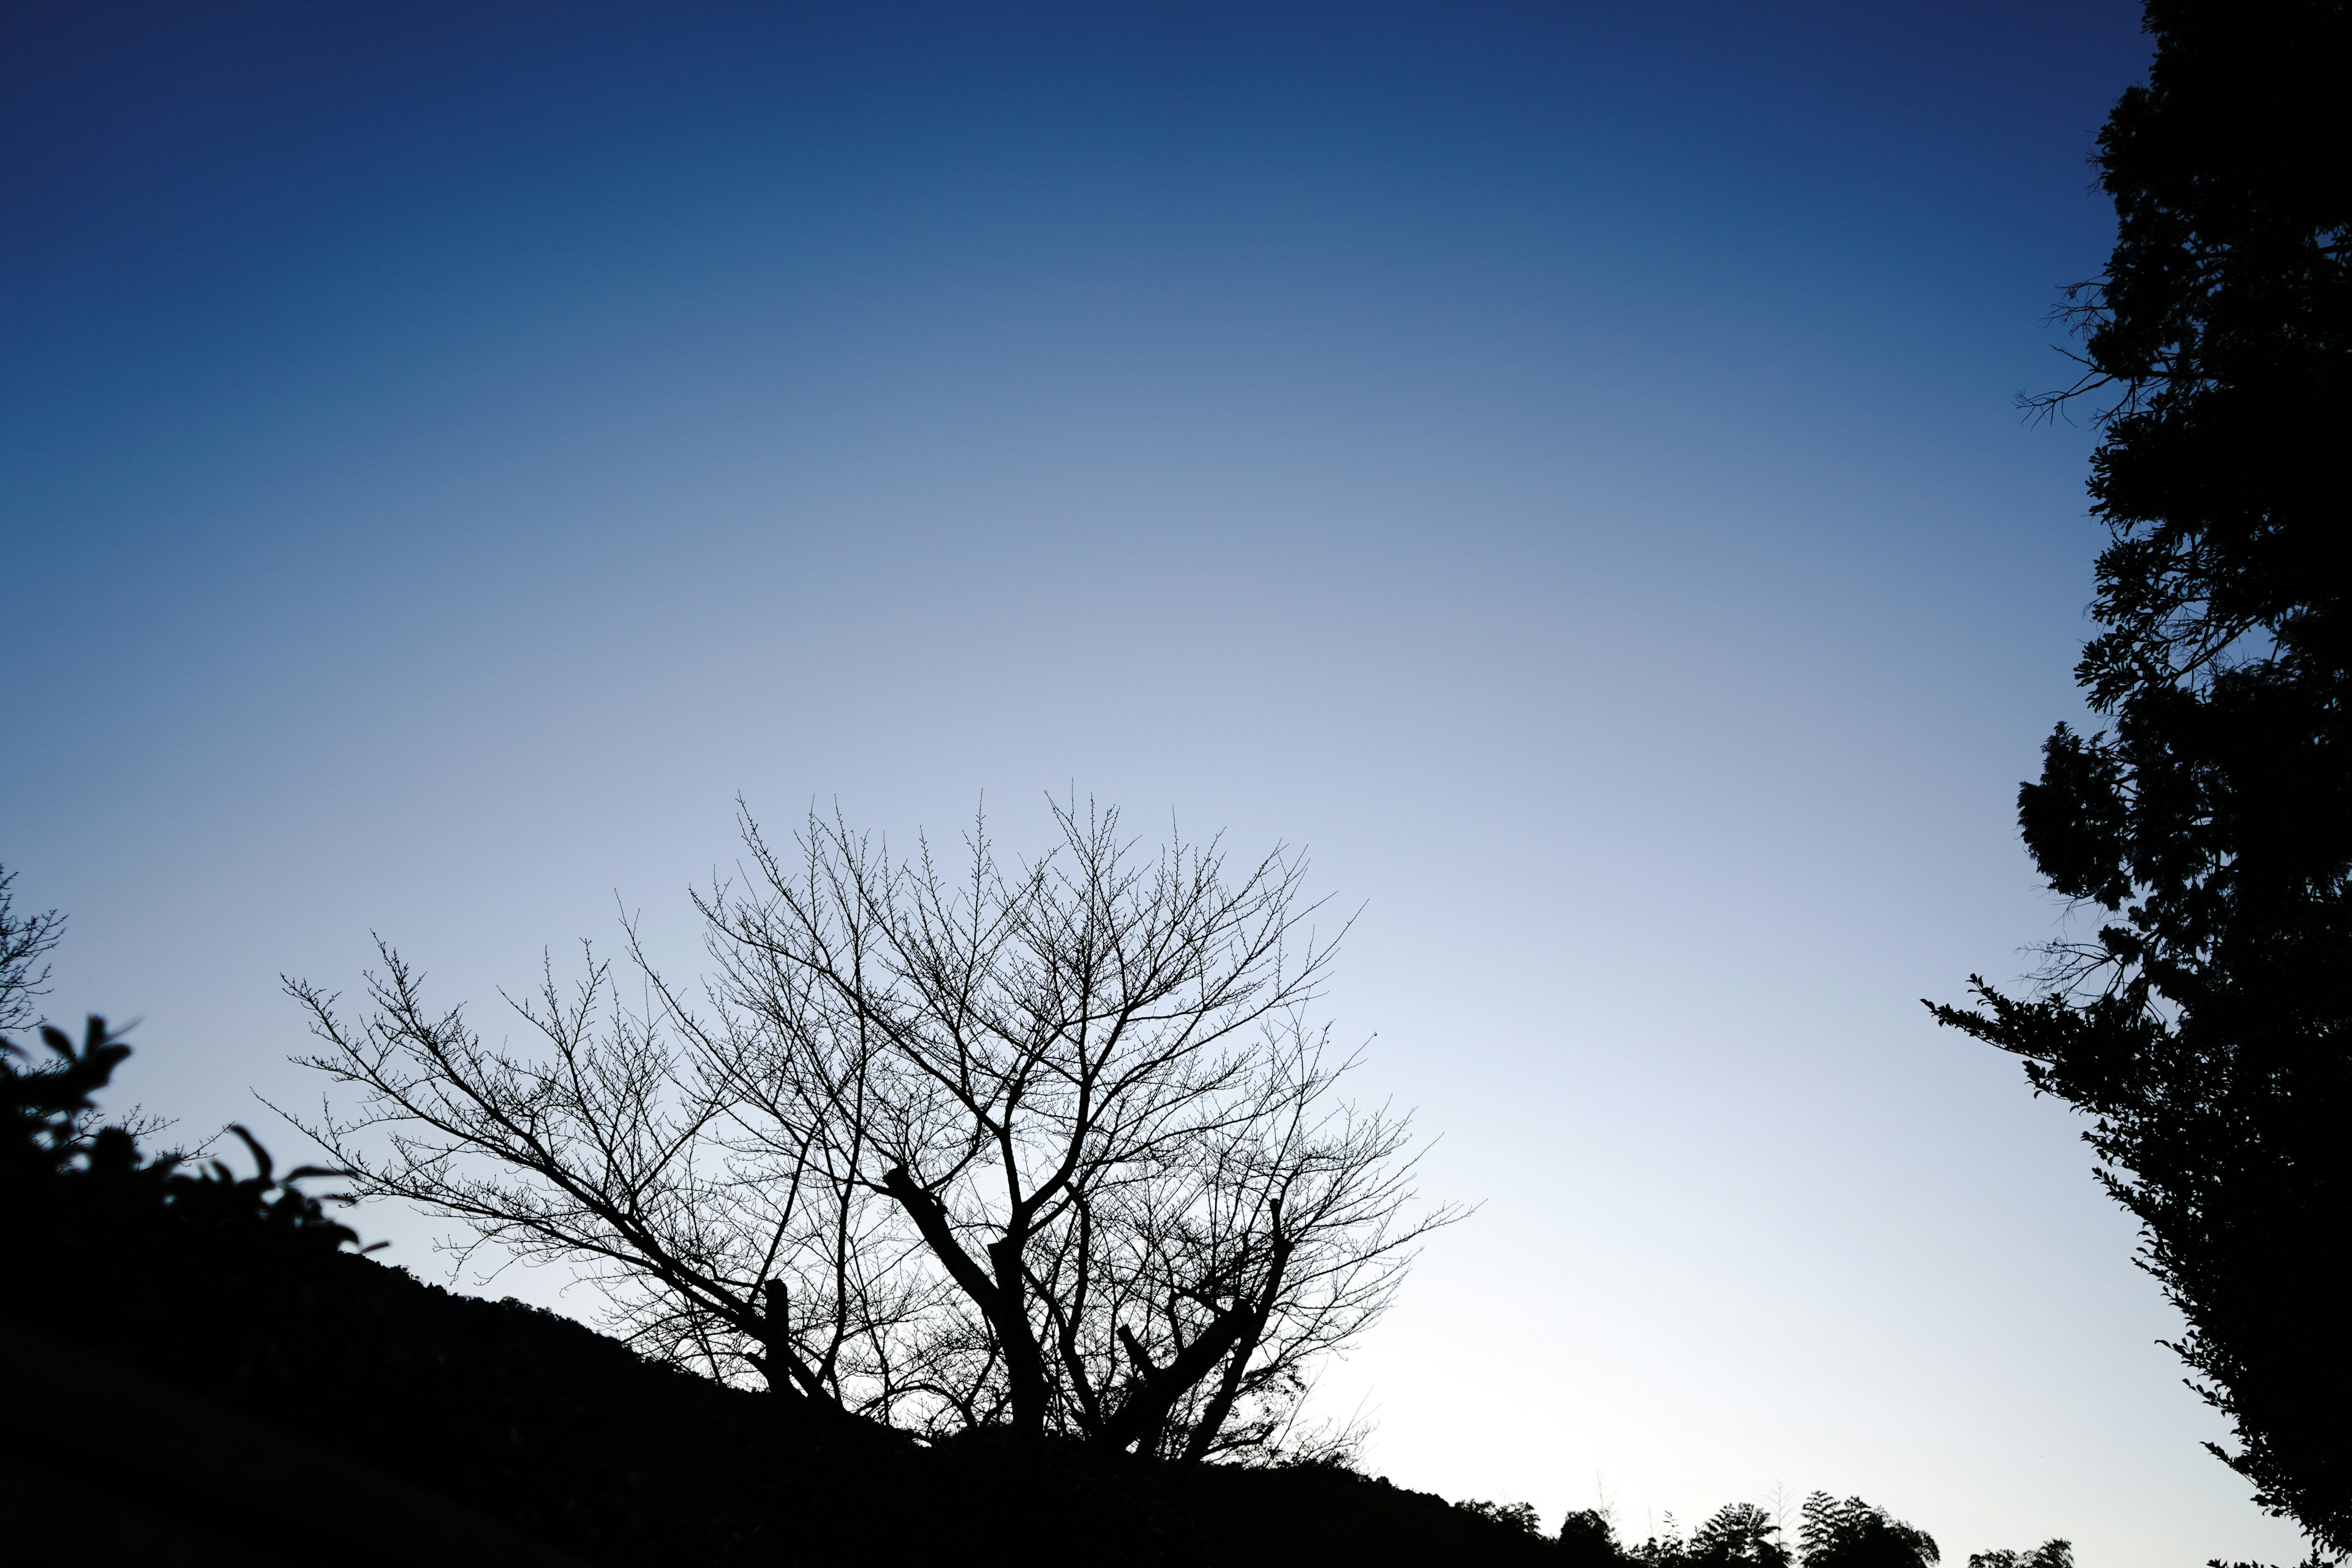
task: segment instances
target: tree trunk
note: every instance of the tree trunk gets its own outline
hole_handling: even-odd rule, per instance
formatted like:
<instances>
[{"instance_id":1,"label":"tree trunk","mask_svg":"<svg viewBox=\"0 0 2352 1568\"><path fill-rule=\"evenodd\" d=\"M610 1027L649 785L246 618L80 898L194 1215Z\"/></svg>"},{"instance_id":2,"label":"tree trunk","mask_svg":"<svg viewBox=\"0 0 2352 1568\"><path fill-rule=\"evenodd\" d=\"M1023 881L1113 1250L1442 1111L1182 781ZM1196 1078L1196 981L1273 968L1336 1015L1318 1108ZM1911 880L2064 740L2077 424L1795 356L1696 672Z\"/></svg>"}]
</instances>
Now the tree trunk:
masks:
<instances>
[{"instance_id":1,"label":"tree trunk","mask_svg":"<svg viewBox=\"0 0 2352 1568\"><path fill-rule=\"evenodd\" d=\"M1211 1373L1246 1327L1243 1312L1229 1312L1223 1314L1164 1368L1152 1368L1131 1336L1123 1334L1144 1375L1140 1385L1104 1425L1101 1441L1115 1451L1141 1441L1145 1448L1154 1447L1177 1399Z\"/></svg>"},{"instance_id":2,"label":"tree trunk","mask_svg":"<svg viewBox=\"0 0 2352 1568\"><path fill-rule=\"evenodd\" d=\"M1004 1352L1016 1436L1024 1442L1034 1442L1045 1434L1049 1386L1041 1349L1027 1316L1025 1279L1022 1271L1025 1237L1008 1236L990 1245L987 1250L997 1277L996 1308L991 1320Z\"/></svg>"},{"instance_id":3,"label":"tree trunk","mask_svg":"<svg viewBox=\"0 0 2352 1568\"><path fill-rule=\"evenodd\" d=\"M770 1390L779 1400L797 1405L825 1398L822 1384L790 1347L788 1322L788 1295L783 1281L772 1279L762 1283L757 1334L761 1345L761 1366Z\"/></svg>"},{"instance_id":4,"label":"tree trunk","mask_svg":"<svg viewBox=\"0 0 2352 1568\"><path fill-rule=\"evenodd\" d=\"M1005 1358L1015 1436L1024 1442L1036 1442L1044 1435L1048 1398L1043 1355L1026 1315L1021 1254L1025 1238L1007 1236L987 1247L994 1279L967 1252L954 1235L940 1198L922 1187L902 1165L885 1174L884 1186L914 1220L928 1247L991 1325Z\"/></svg>"},{"instance_id":5,"label":"tree trunk","mask_svg":"<svg viewBox=\"0 0 2352 1568\"><path fill-rule=\"evenodd\" d=\"M1257 1301L1236 1342L1218 1387L1189 1438L1183 1458L1186 1463L1196 1463L1207 1456L1217 1434L1230 1416L1251 1358L1255 1355L1276 1301L1294 1242L1277 1236L1267 1275ZM1273 1210L1277 1229L1280 1223L1281 1206L1277 1200Z\"/></svg>"}]
</instances>

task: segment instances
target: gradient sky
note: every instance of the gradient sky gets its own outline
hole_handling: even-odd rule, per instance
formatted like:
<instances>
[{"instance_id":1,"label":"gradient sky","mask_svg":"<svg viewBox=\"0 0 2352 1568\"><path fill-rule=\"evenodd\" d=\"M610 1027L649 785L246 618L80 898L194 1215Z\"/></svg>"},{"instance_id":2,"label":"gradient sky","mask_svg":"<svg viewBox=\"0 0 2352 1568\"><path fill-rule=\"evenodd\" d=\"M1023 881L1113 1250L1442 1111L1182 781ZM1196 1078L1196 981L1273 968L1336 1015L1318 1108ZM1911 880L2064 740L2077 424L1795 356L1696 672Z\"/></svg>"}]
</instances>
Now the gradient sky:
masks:
<instances>
[{"instance_id":1,"label":"gradient sky","mask_svg":"<svg viewBox=\"0 0 2352 1568\"><path fill-rule=\"evenodd\" d=\"M1606 1493L1623 1529L1818 1488L1880 1501L1966 1553L2069 1535L2088 1568L2294 1553L2199 1441L2223 1435L2156 1340L2178 1331L2063 1108L2032 1100L2013 1063L1930 1024L1917 1000L2022 973L2063 919L2015 843L2012 795L2051 723L2079 712L2069 675L2089 593L2084 429L2022 424L2011 398L2064 379L2047 310L2103 262L2111 224L2084 161L2105 110L2147 59L2132 5L2099 4L1012 6L16 5L0 14L0 569L12 621L0 848L26 900L70 911L54 1010L142 1018L126 1091L201 1130L245 1117L284 1153L300 1142L250 1099L310 1096L281 972L352 986L382 931L499 1035L497 987L529 982L543 946L613 933L616 893L667 952L692 952L684 885L732 860L732 797L780 827L817 800L894 835L953 828L985 794L1008 842L1038 843L1049 789L1118 802L1135 821L1307 845L1320 887L1364 909L1332 997L1343 1034L1373 1038L1361 1091L1420 1108L1428 1195L1485 1205L1430 1247L1392 1317L1325 1381L1324 1407L1377 1415L1370 1468L1449 1496L1531 1500L1549 1521ZM433 1225L379 1208L362 1223L431 1278ZM510 1273L489 1289L554 1300L558 1280Z\"/></svg>"}]
</instances>

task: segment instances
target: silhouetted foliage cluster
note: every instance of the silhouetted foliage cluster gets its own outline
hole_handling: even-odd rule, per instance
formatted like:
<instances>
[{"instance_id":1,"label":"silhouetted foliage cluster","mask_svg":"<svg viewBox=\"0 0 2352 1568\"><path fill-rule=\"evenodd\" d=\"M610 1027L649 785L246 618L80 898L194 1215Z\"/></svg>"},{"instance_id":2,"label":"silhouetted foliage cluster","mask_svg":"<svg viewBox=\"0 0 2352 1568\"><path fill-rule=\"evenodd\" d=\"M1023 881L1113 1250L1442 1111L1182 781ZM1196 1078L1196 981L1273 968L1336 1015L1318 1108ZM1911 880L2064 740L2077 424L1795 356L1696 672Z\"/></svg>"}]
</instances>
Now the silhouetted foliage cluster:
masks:
<instances>
[{"instance_id":1,"label":"silhouetted foliage cluster","mask_svg":"<svg viewBox=\"0 0 2352 1568\"><path fill-rule=\"evenodd\" d=\"M1574 1568L1934 1568L1940 1561L1939 1548L1930 1535L1857 1497L1839 1500L1817 1491L1803 1502L1794 1542L1787 1541L1776 1518L1756 1504L1737 1502L1719 1509L1686 1537L1672 1525L1634 1545L1621 1544L1608 1514L1599 1510L1577 1510L1564 1519L1558 1541L1559 1554ZM2071 1543L2055 1539L2029 1552L2000 1551L1971 1556L1969 1568L2074 1568Z\"/></svg>"},{"instance_id":2,"label":"silhouetted foliage cluster","mask_svg":"<svg viewBox=\"0 0 2352 1568\"><path fill-rule=\"evenodd\" d=\"M1841 1500L1815 1492L1803 1504L1799 1541L1805 1568L1928 1568L1941 1559L1937 1543L1926 1532L1855 1497ZM2051 1543L2063 1552L2064 1543Z\"/></svg>"},{"instance_id":3,"label":"silhouetted foliage cluster","mask_svg":"<svg viewBox=\"0 0 2352 1568\"><path fill-rule=\"evenodd\" d=\"M1571 1511L1563 1521L1559 1538L1561 1556L1574 1568L1611 1568L1625 1560L1616 1537L1614 1526L1607 1513L1596 1508Z\"/></svg>"},{"instance_id":4,"label":"silhouetted foliage cluster","mask_svg":"<svg viewBox=\"0 0 2352 1568\"><path fill-rule=\"evenodd\" d=\"M39 1226L47 1235L13 1240L75 1247L97 1236L162 1223L179 1234L250 1237L270 1246L331 1253L357 1241L356 1233L329 1216L321 1201L293 1184L306 1178L338 1173L308 1166L277 1178L271 1156L239 1125L226 1129L245 1144L256 1162L256 1174L239 1179L226 1162L213 1160L192 1171L181 1155L143 1156L131 1130L120 1125L94 1125L94 1096L130 1051L93 1016L79 1047L62 1030L44 1025L39 1033L54 1060L20 1068L14 1060L0 1060L7 1130L0 1180L5 1182L10 1229ZM15 1042L0 1038L0 1050L9 1058L27 1056Z\"/></svg>"},{"instance_id":5,"label":"silhouetted foliage cluster","mask_svg":"<svg viewBox=\"0 0 2352 1568\"><path fill-rule=\"evenodd\" d=\"M2343 1261L2352 1237L2352 616L2347 616L2342 448L2352 413L2352 120L2343 110L2352 63L2352 21L2342 0L2152 0L2145 19L2157 45L2147 83L2125 93L2099 138L2098 170L2119 222L2106 272L2077 292L2073 310L2086 335L2083 382L2047 401L2110 389L2089 489L2111 538L2096 566L2095 635L2075 673L2112 731L2052 734L2041 779L2020 789L2021 834L2051 888L2107 913L2095 942L2057 948L2043 994L2020 1000L1977 983L1979 1011L1937 1007L1938 1017L2024 1058L2032 1085L2090 1112L2104 1182L2143 1226L2142 1258L2186 1318L2180 1352L2206 1397L2233 1420L2240 1451L2221 1457L2256 1484L2257 1500L2338 1556L2352 1549L2352 1447L2343 1427L2352 1381Z\"/></svg>"},{"instance_id":6,"label":"silhouetted foliage cluster","mask_svg":"<svg viewBox=\"0 0 2352 1568\"><path fill-rule=\"evenodd\" d=\"M95 1019L79 1043L50 1029L41 1061L11 1044L0 1064L0 1240L15 1271L7 1312L34 1329L457 1501L587 1561L795 1563L1118 1560L1146 1564L1346 1562L1504 1565L1549 1559L1549 1544L1510 1520L1480 1516L1331 1464L1187 1467L1052 1441L1023 1446L985 1429L928 1448L860 1420L794 1418L795 1406L656 1363L574 1322L521 1304L455 1296L357 1253L352 1231L292 1184L252 1142L256 1174L142 1155L128 1130L98 1126L93 1100L129 1051ZM158 1435L124 1429L121 1447L153 1444ZM22 1412L11 1416L29 1445L40 1442Z\"/></svg>"},{"instance_id":7,"label":"silhouetted foliage cluster","mask_svg":"<svg viewBox=\"0 0 2352 1568\"><path fill-rule=\"evenodd\" d=\"M1735 1502L1720 1509L1705 1520L1685 1542L1672 1531L1650 1538L1626 1554L1631 1561L1650 1568L1782 1568L1793 1561L1790 1549L1779 1540L1780 1527L1759 1505Z\"/></svg>"},{"instance_id":8,"label":"silhouetted foliage cluster","mask_svg":"<svg viewBox=\"0 0 2352 1568\"><path fill-rule=\"evenodd\" d=\"M2071 1543L2062 1540L2053 1540L2029 1552L2003 1550L1973 1554L1969 1558L1969 1568L2074 1568Z\"/></svg>"}]
</instances>

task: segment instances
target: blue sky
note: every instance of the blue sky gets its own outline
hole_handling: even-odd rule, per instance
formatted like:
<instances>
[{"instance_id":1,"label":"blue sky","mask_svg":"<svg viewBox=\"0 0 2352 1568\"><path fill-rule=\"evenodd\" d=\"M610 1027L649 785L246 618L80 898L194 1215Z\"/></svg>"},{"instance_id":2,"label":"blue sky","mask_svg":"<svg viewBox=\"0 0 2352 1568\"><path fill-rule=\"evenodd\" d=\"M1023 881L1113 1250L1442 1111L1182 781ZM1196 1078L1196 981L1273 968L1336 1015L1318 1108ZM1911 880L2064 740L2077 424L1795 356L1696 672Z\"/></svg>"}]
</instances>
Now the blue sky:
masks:
<instances>
[{"instance_id":1,"label":"blue sky","mask_svg":"<svg viewBox=\"0 0 2352 1568\"><path fill-rule=\"evenodd\" d=\"M2014 842L2012 791L2072 691L2096 532L2084 518L2084 430L2025 426L2011 400L2063 379L2047 310L2103 261L2110 223L2084 162L2099 121L2147 58L2130 5L17 6L0 16L0 554L14 630L0 848L26 899L72 913L54 1006L142 1018L131 1088L196 1129L307 1092L281 972L349 986L383 931L485 1023L547 945L612 933L616 894L668 952L691 951L683 886L730 859L733 797L777 825L820 800L895 835L958 824L983 795L1011 842L1042 835L1047 790L1313 853L1319 885L1364 908L1332 1000L1343 1033L1372 1037L1364 1090L1421 1108L1430 1195L1486 1205L1431 1247L1392 1318L1325 1381L1327 1405L1377 1414L1372 1468L1446 1495L1531 1500L1550 1521L1606 1491L1624 1526L1817 1487L1880 1500L1966 1553L2071 1535L2088 1568L2293 1552L2198 1442L2221 1433L2154 1341L2175 1328L2063 1110L2031 1100L2013 1065L1930 1026L1916 999L2021 973L2063 920ZM431 1224L373 1213L397 1259L431 1273Z\"/></svg>"}]
</instances>

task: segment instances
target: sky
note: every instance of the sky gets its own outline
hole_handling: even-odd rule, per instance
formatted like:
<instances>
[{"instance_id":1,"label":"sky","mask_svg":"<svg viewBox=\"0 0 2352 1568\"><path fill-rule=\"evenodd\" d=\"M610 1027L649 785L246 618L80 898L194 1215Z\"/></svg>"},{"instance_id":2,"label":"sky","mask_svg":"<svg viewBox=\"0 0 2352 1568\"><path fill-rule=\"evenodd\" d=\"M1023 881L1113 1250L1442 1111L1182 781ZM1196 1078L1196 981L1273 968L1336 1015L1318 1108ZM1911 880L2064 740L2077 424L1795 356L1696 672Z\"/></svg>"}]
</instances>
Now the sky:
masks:
<instances>
[{"instance_id":1,"label":"sky","mask_svg":"<svg viewBox=\"0 0 2352 1568\"><path fill-rule=\"evenodd\" d=\"M1360 910L1328 1004L1341 1036L1368 1042L1357 1093L1417 1110L1425 1196L1481 1206L1429 1244L1394 1310L1318 1388L1322 1409L1374 1419L1367 1468L1444 1496L1612 1508L1625 1532L1818 1489L1880 1502L1965 1555L2068 1536L2086 1568L2296 1554L2200 1442L2226 1436L2158 1341L2179 1331L2064 1108L2032 1099L2014 1063L1932 1024L1919 1001L2019 979L2068 921L2016 843L2013 797L2051 724L2083 716L2071 679L2098 537L2082 491L2090 430L2022 420L2013 398L2067 380L2051 306L2102 264L2112 227L2084 161L2105 111L2147 58L2131 5L15 5L0 10L0 587L12 619L0 845L21 902L69 913L51 1011L138 1020L123 1093L198 1131L240 1118L285 1156L307 1151L255 1098L316 1102L283 974L352 990L381 932L498 1039L500 989L634 910L659 952L692 957L687 885L733 864L735 798L774 826L819 804L896 837L952 833L983 800L1008 847L1042 847L1049 793L1118 804L1135 823L1306 847L1318 889ZM376 1207L360 1221L396 1262L446 1279L436 1222ZM515 1270L473 1287L594 1314L587 1294Z\"/></svg>"}]
</instances>

